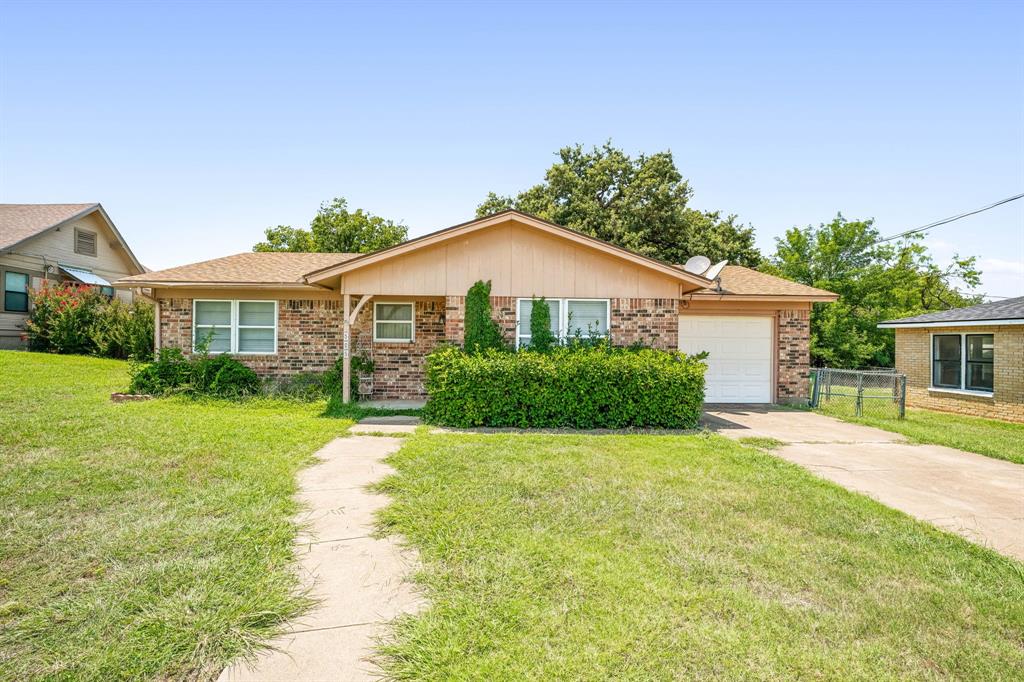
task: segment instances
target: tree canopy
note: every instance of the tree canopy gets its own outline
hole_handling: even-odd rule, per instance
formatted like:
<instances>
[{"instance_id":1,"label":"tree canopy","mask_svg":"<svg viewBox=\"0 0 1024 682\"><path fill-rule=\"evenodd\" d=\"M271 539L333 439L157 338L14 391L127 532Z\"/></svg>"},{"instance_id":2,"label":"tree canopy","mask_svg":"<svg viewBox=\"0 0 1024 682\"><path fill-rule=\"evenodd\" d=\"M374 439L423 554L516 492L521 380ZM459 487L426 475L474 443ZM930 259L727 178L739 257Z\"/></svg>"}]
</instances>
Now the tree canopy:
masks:
<instances>
[{"instance_id":1,"label":"tree canopy","mask_svg":"<svg viewBox=\"0 0 1024 682\"><path fill-rule=\"evenodd\" d=\"M253 247L253 251L262 252L333 252L366 253L396 245L407 240L407 227L368 213L360 209L350 212L345 198L335 198L329 203L323 203L312 220L309 229L280 225L265 229L266 240L258 243Z\"/></svg>"},{"instance_id":2,"label":"tree canopy","mask_svg":"<svg viewBox=\"0 0 1024 682\"><path fill-rule=\"evenodd\" d=\"M738 223L735 215L722 216L720 212L701 211L687 206L694 192L677 169L671 151L632 157L608 143L587 151L580 145L565 147L558 152L559 160L546 171L544 181L512 197L491 193L477 209L477 215L481 217L513 208L651 257L678 264L695 255L705 255L714 260L726 259L735 264L754 266L761 262L761 255L755 246L753 229Z\"/></svg>"},{"instance_id":3,"label":"tree canopy","mask_svg":"<svg viewBox=\"0 0 1024 682\"><path fill-rule=\"evenodd\" d=\"M880 235L870 220L847 221L840 213L832 222L803 228L793 227L776 240L776 250L766 270L789 279L837 293L841 297L834 303L814 305L811 321L811 356L814 365L845 368L895 365L893 330L877 329L880 321L974 304L980 299L956 291L958 281L971 288L981 283L975 257L963 258L956 256L944 267L936 264L916 233L898 242L879 243Z\"/></svg>"}]
</instances>

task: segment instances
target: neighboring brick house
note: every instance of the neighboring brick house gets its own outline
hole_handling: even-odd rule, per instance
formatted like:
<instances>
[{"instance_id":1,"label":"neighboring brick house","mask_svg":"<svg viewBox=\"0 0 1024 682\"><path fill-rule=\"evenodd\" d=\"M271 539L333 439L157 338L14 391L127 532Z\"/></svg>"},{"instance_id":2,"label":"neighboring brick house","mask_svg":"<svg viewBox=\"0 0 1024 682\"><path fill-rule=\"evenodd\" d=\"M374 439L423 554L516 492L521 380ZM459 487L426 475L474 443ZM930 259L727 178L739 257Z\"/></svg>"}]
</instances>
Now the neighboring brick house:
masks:
<instances>
[{"instance_id":1,"label":"neighboring brick house","mask_svg":"<svg viewBox=\"0 0 1024 682\"><path fill-rule=\"evenodd\" d=\"M347 368L353 356L373 360L372 376L361 377L360 394L377 399L423 399L424 359L440 342L462 343L466 292L476 280L492 281L492 312L511 345L529 344L529 319L533 297L545 296L550 306L552 330L563 336L579 332L606 335L617 345L641 344L691 353L708 351L707 402L779 402L806 399L808 390L810 308L813 302L834 301L836 295L737 266L726 266L714 281L679 267L652 259L513 210L448 228L372 254L246 253L121 279L118 288L150 287L158 308L157 346L194 351L196 340L210 339L210 352L230 352L265 376L326 371L341 356Z\"/></svg>"},{"instance_id":2,"label":"neighboring brick house","mask_svg":"<svg viewBox=\"0 0 1024 682\"><path fill-rule=\"evenodd\" d=\"M932 313L880 323L879 327L896 329L896 368L907 375L907 405L1024 423L1024 296L962 308Z\"/></svg>"}]
</instances>

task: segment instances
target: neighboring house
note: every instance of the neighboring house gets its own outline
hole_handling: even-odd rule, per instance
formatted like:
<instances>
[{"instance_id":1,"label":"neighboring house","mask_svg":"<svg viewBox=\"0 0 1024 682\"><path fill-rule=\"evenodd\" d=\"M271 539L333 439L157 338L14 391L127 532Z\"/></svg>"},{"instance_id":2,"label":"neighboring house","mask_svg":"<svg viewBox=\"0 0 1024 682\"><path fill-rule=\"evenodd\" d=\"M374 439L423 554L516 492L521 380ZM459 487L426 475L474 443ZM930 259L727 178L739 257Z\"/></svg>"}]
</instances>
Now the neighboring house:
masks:
<instances>
[{"instance_id":1,"label":"neighboring house","mask_svg":"<svg viewBox=\"0 0 1024 682\"><path fill-rule=\"evenodd\" d=\"M835 301L836 295L741 267L726 267L717 283L681 269L513 210L448 228L372 254L246 253L126 278L114 283L120 287L151 287L158 306L158 345L192 351L196 342L209 338L211 352L230 352L262 374L274 376L329 369L339 356L353 354L373 360L374 371L360 383L360 394L385 399L423 399L424 359L439 343L463 341L465 295L476 280L491 280L493 313L511 343L528 343L531 297L546 297L550 305L552 330L563 336L580 329L609 335L614 344L641 344L693 353L708 350L707 402L780 402L806 399L808 391L809 347L809 314L812 301Z\"/></svg>"},{"instance_id":2,"label":"neighboring house","mask_svg":"<svg viewBox=\"0 0 1024 682\"><path fill-rule=\"evenodd\" d=\"M907 405L1020 422L1024 422L1024 297L1003 300L880 323L879 328L895 328L896 368L907 375Z\"/></svg>"},{"instance_id":3,"label":"neighboring house","mask_svg":"<svg viewBox=\"0 0 1024 682\"><path fill-rule=\"evenodd\" d=\"M132 291L115 292L111 283L116 279L145 272L100 204L86 204L0 204L0 282L3 286L3 299L0 303L0 348L19 348L24 346L24 326L29 310L29 289L37 289L45 282L75 282L97 287L105 293L131 301Z\"/></svg>"}]
</instances>

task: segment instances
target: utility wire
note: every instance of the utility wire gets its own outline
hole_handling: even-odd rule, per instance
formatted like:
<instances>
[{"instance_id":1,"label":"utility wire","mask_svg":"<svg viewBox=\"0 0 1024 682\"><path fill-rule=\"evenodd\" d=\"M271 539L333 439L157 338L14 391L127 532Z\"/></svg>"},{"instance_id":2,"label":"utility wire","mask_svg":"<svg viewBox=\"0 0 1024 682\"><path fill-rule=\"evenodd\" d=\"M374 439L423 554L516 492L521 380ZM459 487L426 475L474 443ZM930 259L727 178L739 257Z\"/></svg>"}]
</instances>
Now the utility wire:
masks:
<instances>
[{"instance_id":1,"label":"utility wire","mask_svg":"<svg viewBox=\"0 0 1024 682\"><path fill-rule=\"evenodd\" d=\"M942 219L924 226L906 231L896 235L877 240L873 245L895 240L912 234L929 230L935 227L955 221L996 207L1019 199L1024 198L1024 192L1001 200L978 209Z\"/></svg>"}]
</instances>

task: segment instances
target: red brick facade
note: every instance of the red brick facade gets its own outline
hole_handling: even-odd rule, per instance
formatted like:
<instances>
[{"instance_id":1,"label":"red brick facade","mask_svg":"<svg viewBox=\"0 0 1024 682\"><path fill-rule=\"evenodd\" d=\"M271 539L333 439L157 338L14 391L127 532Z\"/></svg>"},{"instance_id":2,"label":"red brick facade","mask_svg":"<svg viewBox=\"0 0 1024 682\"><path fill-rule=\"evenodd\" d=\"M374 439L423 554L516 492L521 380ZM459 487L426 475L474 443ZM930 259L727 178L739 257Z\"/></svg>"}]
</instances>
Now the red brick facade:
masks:
<instances>
[{"instance_id":1,"label":"red brick facade","mask_svg":"<svg viewBox=\"0 0 1024 682\"><path fill-rule=\"evenodd\" d=\"M807 399L809 395L809 372L810 312L806 310L779 310L777 320L777 402L793 402Z\"/></svg>"},{"instance_id":2,"label":"red brick facade","mask_svg":"<svg viewBox=\"0 0 1024 682\"><path fill-rule=\"evenodd\" d=\"M415 303L415 339L412 343L373 342L373 300L362 309L352 329L352 357L365 357L374 363L374 373L360 380L360 395L365 398L384 399L420 399L425 397L423 384L425 356L442 341L460 344L464 337L465 296L420 300ZM239 360L265 376L283 376L303 372L323 372L328 370L342 353L342 303L338 300L325 299L313 300L282 299L278 301L278 353L273 355L238 355ZM678 319L679 301L675 299L611 298L610 336L616 345L640 344L663 349L678 349ZM809 312L805 310L780 310L778 314L777 395L780 402L805 399L808 393L809 351ZM179 347L190 354L192 345L192 299L175 299L160 300L160 334L162 347ZM516 299L512 297L491 297L492 309L508 343L514 343L516 332Z\"/></svg>"}]
</instances>

